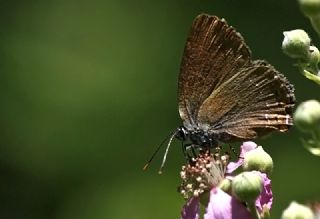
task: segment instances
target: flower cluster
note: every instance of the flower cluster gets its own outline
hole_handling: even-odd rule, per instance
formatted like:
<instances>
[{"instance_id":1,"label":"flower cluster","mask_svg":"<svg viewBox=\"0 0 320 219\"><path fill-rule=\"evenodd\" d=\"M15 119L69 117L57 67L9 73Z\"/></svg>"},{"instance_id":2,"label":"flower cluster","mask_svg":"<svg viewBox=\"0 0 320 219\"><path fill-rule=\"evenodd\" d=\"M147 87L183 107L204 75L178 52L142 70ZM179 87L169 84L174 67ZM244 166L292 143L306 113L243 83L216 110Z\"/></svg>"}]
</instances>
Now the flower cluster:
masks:
<instances>
[{"instance_id":1,"label":"flower cluster","mask_svg":"<svg viewBox=\"0 0 320 219\"><path fill-rule=\"evenodd\" d=\"M283 52L291 58L295 59L297 63L296 65L299 69L299 70L304 76L310 80L314 81L315 83L320 84L320 73L318 65L320 61L320 53L317 47L311 44L311 40L308 34L304 30L300 29L296 29L289 31L283 31L284 37L282 44L282 48Z\"/></svg>"},{"instance_id":2,"label":"flower cluster","mask_svg":"<svg viewBox=\"0 0 320 219\"><path fill-rule=\"evenodd\" d=\"M244 142L241 148L240 157L237 162L229 162L229 155L210 154L210 152L202 153L189 164L182 167L181 176L182 182L179 188L180 192L187 201L182 211L181 219L195 219L200 217L200 203L206 207L206 212L203 214L205 219L259 218L266 218L269 214L272 204L273 197L271 187L271 181L268 176L272 169L273 165L271 157L263 150L261 146L258 147L254 142ZM243 171L235 175L235 171L241 167Z\"/></svg>"},{"instance_id":3,"label":"flower cluster","mask_svg":"<svg viewBox=\"0 0 320 219\"><path fill-rule=\"evenodd\" d=\"M305 31L301 29L295 29L297 30L285 31L284 34L284 38L282 44L282 48L283 52L296 61L296 65L304 76L308 79L320 85L320 69L319 71L320 54L319 49L311 43L311 39ZM309 139L302 139L302 142L306 149L310 151L313 155L320 156L320 103L316 100L309 100L300 104L295 112L294 119L295 124L300 131L309 134ZM298 0L301 10L306 17L308 17L315 31L320 35L320 0Z\"/></svg>"},{"instance_id":4,"label":"flower cluster","mask_svg":"<svg viewBox=\"0 0 320 219\"><path fill-rule=\"evenodd\" d=\"M224 178L224 174L226 171L228 160L227 156L214 156L208 152L202 153L197 157L193 159L190 163L182 167L182 172L181 170L180 175L182 182L179 188L179 192L180 192L186 200L193 197L197 197L206 191L208 191L212 188L217 186Z\"/></svg>"},{"instance_id":5,"label":"flower cluster","mask_svg":"<svg viewBox=\"0 0 320 219\"><path fill-rule=\"evenodd\" d=\"M311 44L311 40L308 34L304 30L298 29L297 30L285 31L284 34L284 38L282 45L283 52L292 58L296 60L297 64L296 64L302 74L308 79L320 85L320 69L319 71L320 54L319 49L315 46ZM296 126L300 131L309 135L309 139L302 139L303 146L314 155L320 156L320 102L317 100L310 100L303 102L299 105L294 114L294 122ZM300 204L294 201L292 201L290 205L284 210L281 219L291 219L296 218L307 219L320 218L320 204L316 202L309 206ZM320 0L298 0L299 5L302 12L310 21L313 28L318 34L320 37Z\"/></svg>"}]
</instances>

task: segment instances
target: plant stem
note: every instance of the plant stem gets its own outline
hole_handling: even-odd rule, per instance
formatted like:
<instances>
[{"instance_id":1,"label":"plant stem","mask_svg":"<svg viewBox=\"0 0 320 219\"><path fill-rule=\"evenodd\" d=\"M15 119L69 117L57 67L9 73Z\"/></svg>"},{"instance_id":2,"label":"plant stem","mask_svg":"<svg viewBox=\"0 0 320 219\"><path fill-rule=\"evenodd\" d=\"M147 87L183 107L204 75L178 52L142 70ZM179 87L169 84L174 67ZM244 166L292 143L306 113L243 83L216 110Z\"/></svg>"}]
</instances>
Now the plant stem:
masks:
<instances>
[{"instance_id":1,"label":"plant stem","mask_svg":"<svg viewBox=\"0 0 320 219\"><path fill-rule=\"evenodd\" d=\"M254 219L261 219L261 218L257 210L254 202L250 202L252 203L247 203L248 208L252 215Z\"/></svg>"}]
</instances>

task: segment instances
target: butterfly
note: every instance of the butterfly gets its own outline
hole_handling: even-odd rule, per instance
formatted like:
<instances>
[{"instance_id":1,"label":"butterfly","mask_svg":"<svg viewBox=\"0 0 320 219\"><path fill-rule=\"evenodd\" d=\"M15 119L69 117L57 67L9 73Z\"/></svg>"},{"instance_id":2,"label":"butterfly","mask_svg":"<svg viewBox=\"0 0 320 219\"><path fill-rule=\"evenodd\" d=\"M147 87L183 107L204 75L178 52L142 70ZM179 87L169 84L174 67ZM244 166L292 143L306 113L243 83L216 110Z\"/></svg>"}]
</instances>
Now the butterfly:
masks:
<instances>
[{"instance_id":1,"label":"butterfly","mask_svg":"<svg viewBox=\"0 0 320 219\"><path fill-rule=\"evenodd\" d=\"M251 51L240 34L223 19L205 14L201 14L194 19L184 50L178 82L178 108L183 124L170 134L170 139L163 159L162 168L171 142L175 137L184 142L189 142L193 147L204 148L211 148L216 146L220 143L227 143L250 140L263 136L276 131L285 132L293 125L292 113L295 101L294 88L287 79L272 66L263 60L251 60Z\"/></svg>"}]
</instances>

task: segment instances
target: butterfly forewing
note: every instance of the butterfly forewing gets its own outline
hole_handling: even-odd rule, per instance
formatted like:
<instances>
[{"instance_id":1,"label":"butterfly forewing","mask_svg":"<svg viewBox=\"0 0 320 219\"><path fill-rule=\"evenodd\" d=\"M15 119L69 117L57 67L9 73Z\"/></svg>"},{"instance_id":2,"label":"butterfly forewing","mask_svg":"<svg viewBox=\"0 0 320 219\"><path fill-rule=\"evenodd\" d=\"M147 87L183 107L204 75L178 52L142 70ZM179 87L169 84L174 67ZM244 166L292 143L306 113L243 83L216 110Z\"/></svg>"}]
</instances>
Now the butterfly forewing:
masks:
<instances>
[{"instance_id":1,"label":"butterfly forewing","mask_svg":"<svg viewBox=\"0 0 320 219\"><path fill-rule=\"evenodd\" d=\"M233 76L239 69L250 61L250 51L244 42L240 34L238 33L223 20L219 19L218 17L201 14L194 21L186 44L182 61L178 87L179 109L180 116L183 120L186 127L197 125L197 117L198 111L205 99L209 97L211 93L227 80Z\"/></svg>"},{"instance_id":2,"label":"butterfly forewing","mask_svg":"<svg viewBox=\"0 0 320 219\"><path fill-rule=\"evenodd\" d=\"M200 129L222 142L252 139L269 133L275 130L282 131L287 131L292 124L292 110L295 99L293 92L293 87L286 78L273 67L264 61L252 61L250 57L250 51L241 36L223 20L213 16L202 14L195 19L188 38L181 66L178 94L179 100L179 112L186 128L190 130Z\"/></svg>"}]
</instances>

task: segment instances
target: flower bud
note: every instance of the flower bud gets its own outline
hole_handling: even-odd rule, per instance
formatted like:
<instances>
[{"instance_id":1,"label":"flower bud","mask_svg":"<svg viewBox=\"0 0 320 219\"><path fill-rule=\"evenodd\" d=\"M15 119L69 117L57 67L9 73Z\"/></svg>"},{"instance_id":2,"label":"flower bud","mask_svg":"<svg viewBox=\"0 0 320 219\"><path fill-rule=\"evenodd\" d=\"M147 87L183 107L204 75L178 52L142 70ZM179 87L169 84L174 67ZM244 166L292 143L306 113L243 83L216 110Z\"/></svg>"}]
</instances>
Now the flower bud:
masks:
<instances>
[{"instance_id":1,"label":"flower bud","mask_svg":"<svg viewBox=\"0 0 320 219\"><path fill-rule=\"evenodd\" d=\"M300 104L297 108L294 114L294 121L296 125L301 131L308 132L313 131L320 128L320 103L316 100L309 100Z\"/></svg>"},{"instance_id":2,"label":"flower bud","mask_svg":"<svg viewBox=\"0 0 320 219\"><path fill-rule=\"evenodd\" d=\"M235 176L232 182L232 192L239 200L244 201L250 203L254 202L260 194L263 188L262 181L261 177L257 174L253 172L243 172L236 176Z\"/></svg>"},{"instance_id":3,"label":"flower bud","mask_svg":"<svg viewBox=\"0 0 320 219\"><path fill-rule=\"evenodd\" d=\"M298 0L298 2L300 6L301 11L303 12L305 16L310 17L312 17L320 14L320 1L318 0Z\"/></svg>"},{"instance_id":4,"label":"flower bud","mask_svg":"<svg viewBox=\"0 0 320 219\"><path fill-rule=\"evenodd\" d=\"M231 190L231 180L230 180L226 178L222 180L219 185L218 185L221 190L227 193Z\"/></svg>"},{"instance_id":5,"label":"flower bud","mask_svg":"<svg viewBox=\"0 0 320 219\"><path fill-rule=\"evenodd\" d=\"M317 65L319 63L320 59L320 53L317 47L314 46L310 46L309 48L310 56L309 63L312 65Z\"/></svg>"},{"instance_id":6,"label":"flower bud","mask_svg":"<svg viewBox=\"0 0 320 219\"><path fill-rule=\"evenodd\" d=\"M313 219L314 217L314 215L311 209L306 206L305 206L293 201L289 206L288 208L283 211L281 219L297 219L295 218L304 219Z\"/></svg>"},{"instance_id":7,"label":"flower bud","mask_svg":"<svg viewBox=\"0 0 320 219\"><path fill-rule=\"evenodd\" d=\"M309 48L310 46L311 40L307 33L304 30L298 29L294 30L288 31L283 32L284 36L284 39L282 43L282 49L285 54L292 58L302 59L302 60L307 62L309 60L310 56Z\"/></svg>"},{"instance_id":8,"label":"flower bud","mask_svg":"<svg viewBox=\"0 0 320 219\"><path fill-rule=\"evenodd\" d=\"M244 155L244 158L243 169L247 171L256 170L265 173L270 174L273 168L273 161L270 155L264 151L262 147L260 146L255 149L248 152Z\"/></svg>"}]
</instances>

